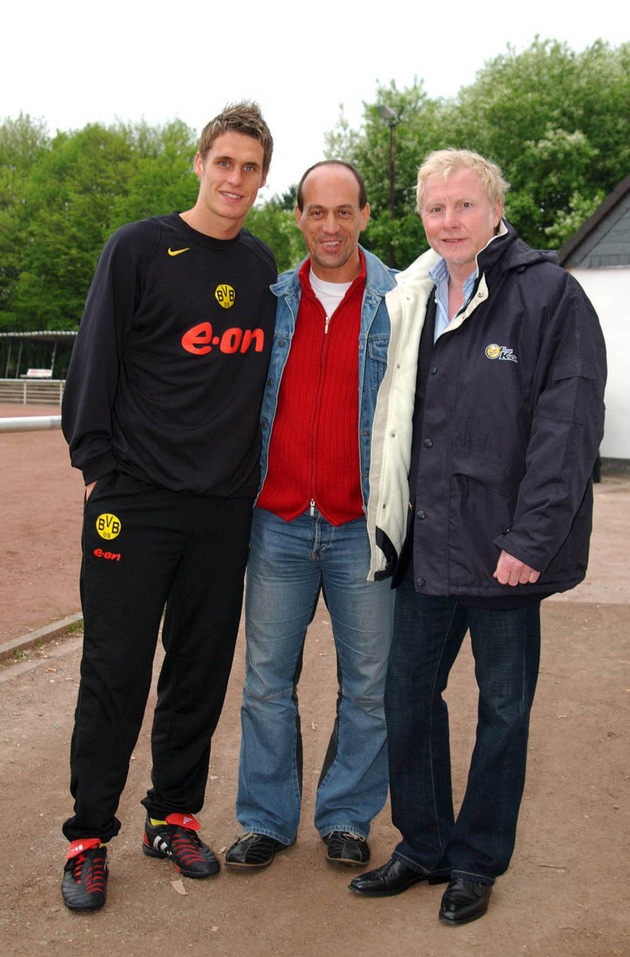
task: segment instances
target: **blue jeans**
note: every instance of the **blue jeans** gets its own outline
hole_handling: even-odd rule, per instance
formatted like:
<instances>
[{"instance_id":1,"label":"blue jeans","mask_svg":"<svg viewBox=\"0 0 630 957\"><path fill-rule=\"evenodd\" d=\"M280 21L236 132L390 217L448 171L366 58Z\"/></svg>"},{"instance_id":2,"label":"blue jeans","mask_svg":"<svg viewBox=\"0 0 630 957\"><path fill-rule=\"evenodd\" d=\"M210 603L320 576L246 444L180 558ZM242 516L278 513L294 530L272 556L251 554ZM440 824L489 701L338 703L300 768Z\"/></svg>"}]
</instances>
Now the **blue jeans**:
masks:
<instances>
[{"instance_id":1,"label":"blue jeans","mask_svg":"<svg viewBox=\"0 0 630 957\"><path fill-rule=\"evenodd\" d=\"M513 610L471 608L455 598L426 596L415 592L410 572L396 593L395 625L386 686L386 711L389 745L392 820L403 836L392 855L420 873L448 873L457 877L489 884L506 870L513 852L518 814L525 780L529 719L538 673L540 645L539 603ZM448 711L443 695L450 671L469 628L479 693L476 743L473 751L465 795L456 820L453 813Z\"/></svg>"},{"instance_id":2,"label":"blue jeans","mask_svg":"<svg viewBox=\"0 0 630 957\"><path fill-rule=\"evenodd\" d=\"M302 784L302 745L297 693L306 630L313 617L321 588L330 614L337 656L338 689L336 718L318 785L314 824L322 837L336 830L351 831L367 837L373 817L383 808L387 794L388 777L384 707L384 689L393 618L394 593L388 581L366 582L369 565L369 543L364 519L331 526L317 511L287 522L265 510L255 508L246 583L247 662L241 714L242 732L236 817L244 830L265 834L288 845L295 840L299 826Z\"/></svg>"}]
</instances>

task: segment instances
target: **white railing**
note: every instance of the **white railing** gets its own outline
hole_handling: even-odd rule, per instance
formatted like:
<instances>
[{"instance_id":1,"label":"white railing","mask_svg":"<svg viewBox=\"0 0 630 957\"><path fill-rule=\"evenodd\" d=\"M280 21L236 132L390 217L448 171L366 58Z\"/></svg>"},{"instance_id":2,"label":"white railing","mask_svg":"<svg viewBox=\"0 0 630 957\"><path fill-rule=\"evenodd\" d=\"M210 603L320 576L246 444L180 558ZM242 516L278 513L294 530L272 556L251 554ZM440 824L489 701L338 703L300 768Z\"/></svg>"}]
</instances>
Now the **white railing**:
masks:
<instances>
[{"instance_id":1,"label":"white railing","mask_svg":"<svg viewBox=\"0 0 630 957\"><path fill-rule=\"evenodd\" d=\"M49 380L34 378L23 378L19 379L0 379L0 404L14 404L27 405L32 404L55 405L61 406L65 384L64 379Z\"/></svg>"},{"instance_id":2,"label":"white railing","mask_svg":"<svg viewBox=\"0 0 630 957\"><path fill-rule=\"evenodd\" d=\"M4 417L0 418L0 433L34 431L59 429L61 426L61 416L26 416L22 417L18 416L12 417Z\"/></svg>"}]
</instances>

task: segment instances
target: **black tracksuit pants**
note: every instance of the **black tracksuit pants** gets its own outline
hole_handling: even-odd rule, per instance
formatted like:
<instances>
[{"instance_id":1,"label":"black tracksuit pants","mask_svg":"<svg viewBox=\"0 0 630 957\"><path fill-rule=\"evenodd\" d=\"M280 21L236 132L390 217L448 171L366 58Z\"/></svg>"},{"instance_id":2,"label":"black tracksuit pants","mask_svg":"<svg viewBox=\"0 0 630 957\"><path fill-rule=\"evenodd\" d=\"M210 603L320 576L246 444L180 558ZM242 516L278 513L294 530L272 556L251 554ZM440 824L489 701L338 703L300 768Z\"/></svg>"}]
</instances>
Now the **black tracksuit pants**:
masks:
<instances>
[{"instance_id":1,"label":"black tracksuit pants","mask_svg":"<svg viewBox=\"0 0 630 957\"><path fill-rule=\"evenodd\" d=\"M85 506L81 592L84 620L84 642L80 684L71 749L71 791L75 801L75 813L62 827L68 841L91 836L106 841L118 833L121 824L115 815L144 716L161 618L166 607L162 634L165 656L158 683L158 697L152 728L152 787L142 802L152 817L163 819L171 812L196 813L202 808L207 780L211 739L222 710L239 626L252 506L252 499L204 497L155 487L119 472L99 480Z\"/></svg>"}]
</instances>

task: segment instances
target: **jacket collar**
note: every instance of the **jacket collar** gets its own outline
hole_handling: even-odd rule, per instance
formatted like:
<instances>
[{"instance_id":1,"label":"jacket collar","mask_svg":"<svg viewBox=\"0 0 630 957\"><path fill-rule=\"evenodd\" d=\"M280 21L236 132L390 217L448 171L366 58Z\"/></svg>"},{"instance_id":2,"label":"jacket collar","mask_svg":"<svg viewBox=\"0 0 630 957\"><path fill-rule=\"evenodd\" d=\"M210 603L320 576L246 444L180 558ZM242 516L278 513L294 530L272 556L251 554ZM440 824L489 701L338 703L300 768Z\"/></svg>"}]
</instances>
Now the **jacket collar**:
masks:
<instances>
[{"instance_id":1,"label":"jacket collar","mask_svg":"<svg viewBox=\"0 0 630 957\"><path fill-rule=\"evenodd\" d=\"M523 269L535 263L545 262L558 263L557 254L553 251L544 251L534 249L518 237L516 230L509 222L502 220L500 233L489 242L480 252L477 257L479 275L490 272L499 265L502 272L517 269Z\"/></svg>"},{"instance_id":2,"label":"jacket collar","mask_svg":"<svg viewBox=\"0 0 630 957\"><path fill-rule=\"evenodd\" d=\"M378 296L384 296L386 292L393 288L396 283L396 270L383 264L380 259L360 245L359 248L365 258L366 270L366 294L374 294ZM308 259L306 256L295 268L282 273L270 288L273 294L280 298L293 295L299 298L300 292L299 271Z\"/></svg>"}]
</instances>

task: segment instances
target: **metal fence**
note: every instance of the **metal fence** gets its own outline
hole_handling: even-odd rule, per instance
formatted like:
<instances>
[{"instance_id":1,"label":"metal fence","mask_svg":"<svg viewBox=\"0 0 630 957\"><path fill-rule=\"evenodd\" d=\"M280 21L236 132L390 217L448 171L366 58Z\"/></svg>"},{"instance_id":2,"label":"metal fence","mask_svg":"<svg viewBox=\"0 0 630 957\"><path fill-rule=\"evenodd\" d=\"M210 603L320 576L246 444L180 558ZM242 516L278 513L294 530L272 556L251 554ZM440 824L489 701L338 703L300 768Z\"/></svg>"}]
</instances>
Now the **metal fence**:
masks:
<instances>
[{"instance_id":1,"label":"metal fence","mask_svg":"<svg viewBox=\"0 0 630 957\"><path fill-rule=\"evenodd\" d=\"M59 429L61 426L61 416L16 416L12 417L0 417L0 433L20 432L50 430Z\"/></svg>"},{"instance_id":2,"label":"metal fence","mask_svg":"<svg viewBox=\"0 0 630 957\"><path fill-rule=\"evenodd\" d=\"M25 377L21 379L0 379L0 403L5 404L30 405L36 404L43 405L61 405L65 384L65 379L46 380L35 378L30 379Z\"/></svg>"},{"instance_id":3,"label":"metal fence","mask_svg":"<svg viewBox=\"0 0 630 957\"><path fill-rule=\"evenodd\" d=\"M25 378L20 380L10 379L0 379L0 403L4 406L13 406L41 405L56 407L60 409L66 380L46 380ZM0 434L15 432L42 431L61 428L61 414L56 415L20 416L0 417ZM6 407L3 411L9 411Z\"/></svg>"}]
</instances>

